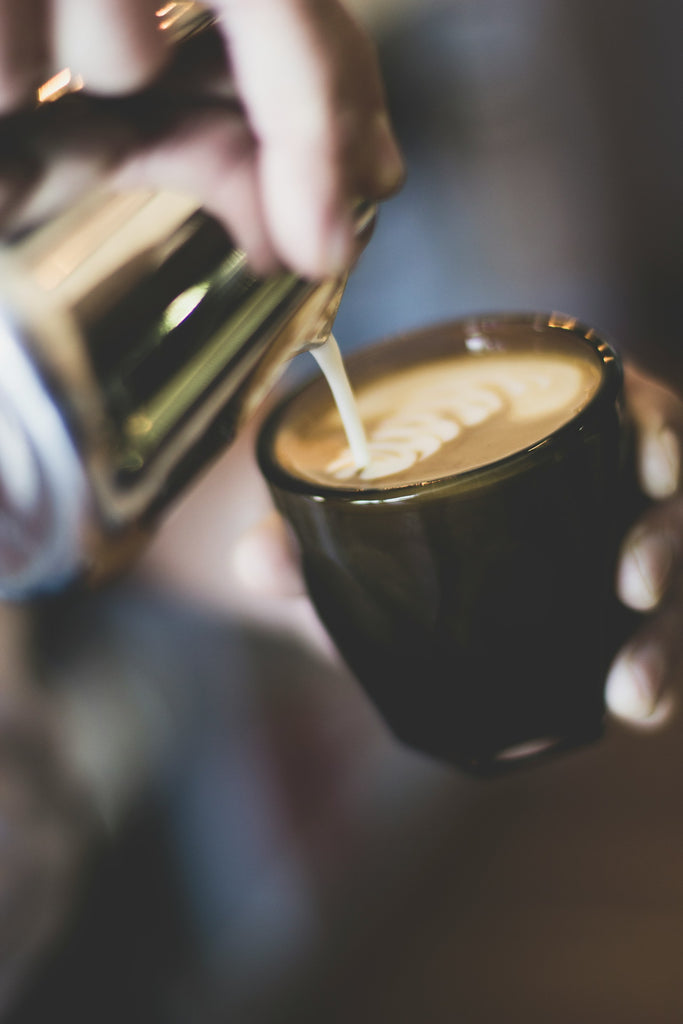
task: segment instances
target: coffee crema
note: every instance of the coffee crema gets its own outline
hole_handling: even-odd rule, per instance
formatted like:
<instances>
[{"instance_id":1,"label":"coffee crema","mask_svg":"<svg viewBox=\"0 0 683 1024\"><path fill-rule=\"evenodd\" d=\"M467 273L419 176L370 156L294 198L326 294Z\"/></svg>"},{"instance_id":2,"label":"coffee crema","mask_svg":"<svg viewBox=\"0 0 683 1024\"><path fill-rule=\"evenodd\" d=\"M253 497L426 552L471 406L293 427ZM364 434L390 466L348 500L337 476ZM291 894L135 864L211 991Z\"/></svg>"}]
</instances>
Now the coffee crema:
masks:
<instances>
[{"instance_id":1,"label":"coffee crema","mask_svg":"<svg viewBox=\"0 0 683 1024\"><path fill-rule=\"evenodd\" d=\"M286 471L305 480L333 488L392 488L412 485L475 469L529 448L571 420L594 396L602 379L598 360L560 351L535 350L514 352L490 351L454 355L397 369L378 379L354 384L357 406L367 436L370 460L363 468L357 468L331 395L307 403L305 392L293 403L276 436L275 458Z\"/></svg>"}]
</instances>

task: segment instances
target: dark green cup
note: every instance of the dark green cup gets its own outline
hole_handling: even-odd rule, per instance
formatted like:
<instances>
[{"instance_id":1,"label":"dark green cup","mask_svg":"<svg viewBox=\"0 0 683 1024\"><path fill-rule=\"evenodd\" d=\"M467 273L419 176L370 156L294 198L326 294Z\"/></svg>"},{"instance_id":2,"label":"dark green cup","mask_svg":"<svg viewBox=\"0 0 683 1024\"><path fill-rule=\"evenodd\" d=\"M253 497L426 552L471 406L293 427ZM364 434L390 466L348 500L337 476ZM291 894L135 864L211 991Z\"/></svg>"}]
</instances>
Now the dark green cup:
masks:
<instances>
[{"instance_id":1,"label":"dark green cup","mask_svg":"<svg viewBox=\"0 0 683 1024\"><path fill-rule=\"evenodd\" d=\"M390 371L467 350L468 338L484 338L487 346L508 351L558 349L586 356L600 368L601 380L596 393L575 417L528 449L475 469L412 486L389 489L369 486L341 489L316 485L285 471L274 456L274 439L293 408L327 402L327 385L319 378L285 399L268 418L259 436L258 457L276 505L298 537L307 588L323 622L347 662L396 735L410 745L479 774L489 774L597 739L603 729L605 672L629 625L614 593L614 573L619 541L635 512L637 497L631 458L631 433L624 413L621 364L615 351L589 328L565 316L536 314L476 317L404 334L354 354L347 362L352 384L376 379Z\"/></svg>"}]
</instances>

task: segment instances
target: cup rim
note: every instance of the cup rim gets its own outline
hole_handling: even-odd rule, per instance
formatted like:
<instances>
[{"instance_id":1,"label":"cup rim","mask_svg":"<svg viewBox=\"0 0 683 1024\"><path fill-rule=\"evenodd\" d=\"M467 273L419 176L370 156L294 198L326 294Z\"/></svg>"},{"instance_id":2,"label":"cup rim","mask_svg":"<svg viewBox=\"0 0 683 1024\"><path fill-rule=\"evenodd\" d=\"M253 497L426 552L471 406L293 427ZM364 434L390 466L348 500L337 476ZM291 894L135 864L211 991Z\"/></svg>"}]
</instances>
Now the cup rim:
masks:
<instances>
[{"instance_id":1,"label":"cup rim","mask_svg":"<svg viewBox=\"0 0 683 1024\"><path fill-rule=\"evenodd\" d=\"M406 343L427 333L434 334L452 329L474 331L506 326L526 326L539 333L549 328L569 332L578 339L588 343L601 363L603 370L602 380L590 400L572 417L551 433L539 439L529 446L477 467L431 478L425 481L392 487L353 486L347 487L325 485L296 475L283 468L273 454L273 443L282 418L299 396L320 380L320 376L313 376L284 395L269 413L259 429L256 447L258 465L267 482L276 487L320 502L328 500L368 504L405 500L451 486L456 481L464 489L517 464L522 459L535 461L546 457L552 448L570 434L577 431L599 403L616 398L623 383L623 370L619 353L605 336L579 319L562 312L516 312L482 313L439 321L404 332L397 332L363 346L343 358L347 367L365 353L394 345L398 342Z\"/></svg>"}]
</instances>

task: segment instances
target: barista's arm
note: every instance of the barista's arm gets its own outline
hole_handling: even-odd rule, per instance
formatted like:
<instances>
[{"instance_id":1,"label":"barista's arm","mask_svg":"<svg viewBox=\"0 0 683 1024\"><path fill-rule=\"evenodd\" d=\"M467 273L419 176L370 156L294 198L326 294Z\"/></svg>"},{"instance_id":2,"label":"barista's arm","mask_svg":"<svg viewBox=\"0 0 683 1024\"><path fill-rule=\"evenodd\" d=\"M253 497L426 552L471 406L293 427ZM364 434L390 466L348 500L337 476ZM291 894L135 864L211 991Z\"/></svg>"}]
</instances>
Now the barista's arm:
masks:
<instances>
[{"instance_id":1,"label":"barista's arm","mask_svg":"<svg viewBox=\"0 0 683 1024\"><path fill-rule=\"evenodd\" d=\"M228 99L228 80L211 82L205 109L194 104L186 117L179 117L170 136L129 162L121 174L122 182L173 186L196 193L222 220L261 270L279 261L313 277L340 270L352 256L351 203L357 197L381 198L397 188L402 178L402 164L387 118L382 86L373 45L339 0L216 0L208 5L216 13L230 72L241 107ZM10 114L31 100L35 86L63 66L82 77L87 92L121 97L157 81L169 57L156 23L155 0L24 0L0 0L0 114ZM119 146L121 126L115 123L106 133L95 123L85 130L77 159L63 165L37 199L46 210L57 194L68 192L68 179L80 185L90 170L98 174L97 149ZM8 174L0 163L0 222L29 201L24 187L26 177L11 159ZM178 95L168 99L171 111Z\"/></svg>"}]
</instances>

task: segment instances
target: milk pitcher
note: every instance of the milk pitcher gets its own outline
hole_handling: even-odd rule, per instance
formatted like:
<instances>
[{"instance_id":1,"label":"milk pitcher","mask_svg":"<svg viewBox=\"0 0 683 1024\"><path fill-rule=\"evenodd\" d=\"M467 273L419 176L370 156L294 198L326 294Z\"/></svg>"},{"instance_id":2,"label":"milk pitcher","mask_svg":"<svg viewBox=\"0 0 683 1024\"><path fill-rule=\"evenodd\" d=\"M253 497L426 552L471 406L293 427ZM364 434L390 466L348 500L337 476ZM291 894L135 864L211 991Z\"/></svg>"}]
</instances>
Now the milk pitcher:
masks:
<instances>
[{"instance_id":1,"label":"milk pitcher","mask_svg":"<svg viewBox=\"0 0 683 1024\"><path fill-rule=\"evenodd\" d=\"M166 507L231 440L276 381L292 356L327 339L344 288L345 277L315 282L284 272L263 279L254 275L221 226L191 197L163 191L112 191L100 186L59 214L0 245L0 598L19 599L59 588L78 575L94 580L116 571L132 558ZM375 221L373 204L359 203L355 214L360 247ZM207 31L203 21L191 20L188 34Z\"/></svg>"}]
</instances>

